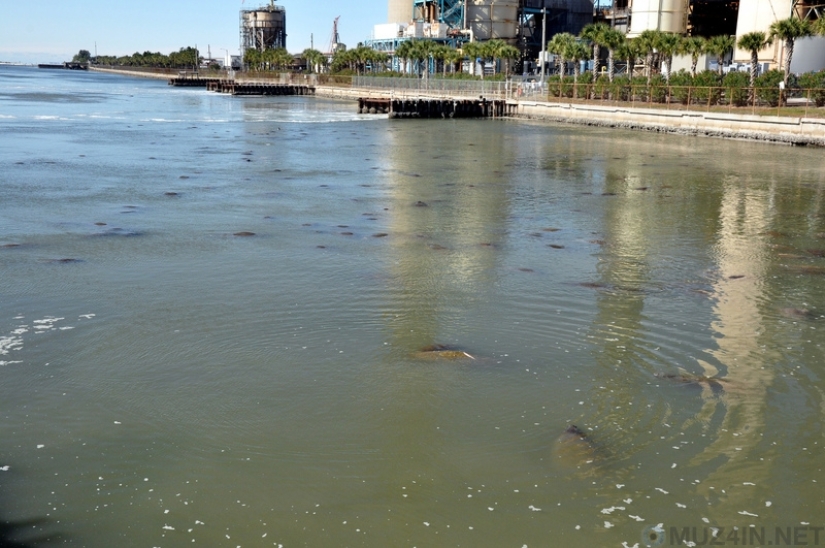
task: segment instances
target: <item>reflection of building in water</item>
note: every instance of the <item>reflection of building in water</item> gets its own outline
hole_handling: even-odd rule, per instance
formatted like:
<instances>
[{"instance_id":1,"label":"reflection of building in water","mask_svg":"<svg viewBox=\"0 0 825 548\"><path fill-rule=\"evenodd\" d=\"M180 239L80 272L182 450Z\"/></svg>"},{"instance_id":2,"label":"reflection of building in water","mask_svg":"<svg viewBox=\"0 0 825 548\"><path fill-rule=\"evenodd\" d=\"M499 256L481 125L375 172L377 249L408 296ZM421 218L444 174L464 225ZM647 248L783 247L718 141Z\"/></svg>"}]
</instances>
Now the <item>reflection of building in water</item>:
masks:
<instances>
[{"instance_id":1,"label":"reflection of building in water","mask_svg":"<svg viewBox=\"0 0 825 548\"><path fill-rule=\"evenodd\" d=\"M431 132L431 126L411 125L388 133L387 155L389 190L391 196L389 230L391 234L393 313L400 315L392 320L395 344L409 351L460 336L466 321L466 309L491 287L509 213L508 188L503 166L511 162L518 145L510 141L503 141L497 131L472 132L466 143L457 146L452 132ZM454 150L472 146L472 161L464 161Z\"/></svg>"},{"instance_id":2,"label":"reflection of building in water","mask_svg":"<svg viewBox=\"0 0 825 548\"><path fill-rule=\"evenodd\" d=\"M757 454L758 445L763 441L767 409L767 390L774 378L773 364L780 358L760 337L765 331L763 293L768 276L766 258L768 252L764 239L752 237L763 227L771 225L773 189L757 194L738 179L724 184L724 193L719 215L716 250L718 261L718 278L714 285L717 296L713 329L717 334L715 348L706 351L726 368L721 372L714 366L700 361L707 376L723 375L727 379L722 403L713 394L707 393L703 415L710 417L718 405L725 405L724 417L710 444L691 464L699 464L722 459L722 463L698 488L703 495L710 496L709 487L714 487L718 497L721 489L727 491L726 505L716 508L716 520L733 519L752 497L752 493L727 487L748 482L762 484L769 478L772 464L767 450Z\"/></svg>"}]
</instances>

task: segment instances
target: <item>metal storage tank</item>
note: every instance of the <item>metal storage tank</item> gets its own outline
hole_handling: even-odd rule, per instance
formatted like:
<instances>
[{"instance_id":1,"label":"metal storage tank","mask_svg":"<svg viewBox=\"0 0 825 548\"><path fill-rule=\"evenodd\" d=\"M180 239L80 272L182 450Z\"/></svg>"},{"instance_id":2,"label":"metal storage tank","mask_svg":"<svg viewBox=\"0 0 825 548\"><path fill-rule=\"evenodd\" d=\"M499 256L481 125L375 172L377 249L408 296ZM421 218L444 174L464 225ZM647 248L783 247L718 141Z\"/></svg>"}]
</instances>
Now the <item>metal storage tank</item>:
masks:
<instances>
[{"instance_id":1,"label":"metal storage tank","mask_svg":"<svg viewBox=\"0 0 825 548\"><path fill-rule=\"evenodd\" d=\"M791 72L795 74L801 74L806 72L819 71L825 69L825 37L817 36L796 40L791 65Z\"/></svg>"},{"instance_id":2,"label":"metal storage tank","mask_svg":"<svg viewBox=\"0 0 825 548\"><path fill-rule=\"evenodd\" d=\"M737 20L736 35L737 39L745 34L753 32L763 32L768 34L770 26L777 20L785 18L790 15L792 7L792 0L740 0ZM759 54L759 61L771 63L774 67L778 67L781 62L782 51L784 46L781 40L775 40L772 45L762 50ZM750 52L736 48L733 60L746 63L750 63Z\"/></svg>"},{"instance_id":3,"label":"metal storage tank","mask_svg":"<svg viewBox=\"0 0 825 548\"><path fill-rule=\"evenodd\" d=\"M633 0L631 8L631 17L629 37L636 37L646 30L656 30L683 35L687 29L687 16L688 7L687 0Z\"/></svg>"},{"instance_id":4,"label":"metal storage tank","mask_svg":"<svg viewBox=\"0 0 825 548\"><path fill-rule=\"evenodd\" d=\"M387 23L409 23L413 17L413 0L389 0L388 7L388 16Z\"/></svg>"},{"instance_id":5,"label":"metal storage tank","mask_svg":"<svg viewBox=\"0 0 825 548\"><path fill-rule=\"evenodd\" d=\"M268 48L286 47L286 15L284 7L271 5L254 10L241 10L241 50L254 49L262 51Z\"/></svg>"},{"instance_id":6,"label":"metal storage tank","mask_svg":"<svg viewBox=\"0 0 825 548\"><path fill-rule=\"evenodd\" d=\"M775 21L789 17L791 13L792 5L792 0L741 0L739 4L739 9L737 19L736 36L739 37L745 34L758 31L763 32L767 32L769 28Z\"/></svg>"},{"instance_id":7,"label":"metal storage tank","mask_svg":"<svg viewBox=\"0 0 825 548\"><path fill-rule=\"evenodd\" d=\"M518 35L518 24L519 0L468 0L464 7L467 25L473 32L474 40L487 40L492 39L515 40Z\"/></svg>"}]
</instances>

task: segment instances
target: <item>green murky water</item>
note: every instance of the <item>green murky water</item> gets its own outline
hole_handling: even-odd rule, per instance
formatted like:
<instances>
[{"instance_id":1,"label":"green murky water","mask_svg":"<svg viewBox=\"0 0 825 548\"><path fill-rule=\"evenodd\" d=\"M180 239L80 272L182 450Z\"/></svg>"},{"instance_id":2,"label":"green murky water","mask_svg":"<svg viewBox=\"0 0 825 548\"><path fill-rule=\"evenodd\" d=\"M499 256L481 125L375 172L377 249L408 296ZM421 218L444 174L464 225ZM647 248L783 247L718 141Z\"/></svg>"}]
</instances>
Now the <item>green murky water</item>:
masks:
<instances>
[{"instance_id":1,"label":"green murky water","mask_svg":"<svg viewBox=\"0 0 825 548\"><path fill-rule=\"evenodd\" d=\"M164 82L0 67L0 518L14 524L13 538L41 545L174 547L183 546L644 546L702 539L703 531L724 527L725 543L733 526L764 528L775 546L775 529L801 528L809 545L825 544L823 455L825 287L825 179L819 150L508 121L393 121L356 115L353 105L309 98L242 99L168 88ZM470 354L444 359L418 351L439 344ZM573 423L585 433L584 440L562 434Z\"/></svg>"}]
</instances>

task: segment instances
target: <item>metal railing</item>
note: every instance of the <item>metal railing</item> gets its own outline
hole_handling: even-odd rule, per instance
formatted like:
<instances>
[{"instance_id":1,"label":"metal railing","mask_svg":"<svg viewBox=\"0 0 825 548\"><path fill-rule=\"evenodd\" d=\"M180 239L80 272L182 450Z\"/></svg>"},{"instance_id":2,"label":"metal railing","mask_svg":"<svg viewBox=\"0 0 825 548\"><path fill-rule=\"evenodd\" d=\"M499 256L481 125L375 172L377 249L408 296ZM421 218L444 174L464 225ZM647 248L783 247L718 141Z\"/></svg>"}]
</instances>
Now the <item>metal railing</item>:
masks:
<instances>
[{"instance_id":1,"label":"metal railing","mask_svg":"<svg viewBox=\"0 0 825 548\"><path fill-rule=\"evenodd\" d=\"M720 86L668 86L663 84L597 83L547 82L543 85L535 81L489 81L430 78L393 78L352 76L352 87L400 97L426 96L435 97L484 97L490 99L502 99L574 103L655 108L674 110L708 110L744 113L769 113L806 116L817 113L817 108L825 105L825 89L801 89L781 90L777 87L757 87L752 90L748 87Z\"/></svg>"},{"instance_id":2,"label":"metal railing","mask_svg":"<svg viewBox=\"0 0 825 548\"><path fill-rule=\"evenodd\" d=\"M394 78L363 76L355 76L351 85L355 88L379 91L401 97L425 96L442 97L482 97L490 99L505 99L510 98L514 88L511 81L495 81L473 80L447 79L434 77L426 78Z\"/></svg>"}]
</instances>

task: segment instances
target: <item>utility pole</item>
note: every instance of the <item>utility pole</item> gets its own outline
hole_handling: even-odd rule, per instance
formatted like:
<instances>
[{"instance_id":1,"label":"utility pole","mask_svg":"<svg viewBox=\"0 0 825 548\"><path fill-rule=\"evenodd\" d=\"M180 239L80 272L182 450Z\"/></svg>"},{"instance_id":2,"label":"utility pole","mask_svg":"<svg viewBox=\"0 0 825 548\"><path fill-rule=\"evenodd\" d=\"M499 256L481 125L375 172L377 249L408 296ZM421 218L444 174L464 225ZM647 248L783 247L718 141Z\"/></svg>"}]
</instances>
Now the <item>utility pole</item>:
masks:
<instances>
[{"instance_id":1,"label":"utility pole","mask_svg":"<svg viewBox=\"0 0 825 548\"><path fill-rule=\"evenodd\" d=\"M544 5L542 8L542 40L540 52L541 72L541 84L543 89L545 81L546 40L546 8Z\"/></svg>"}]
</instances>

